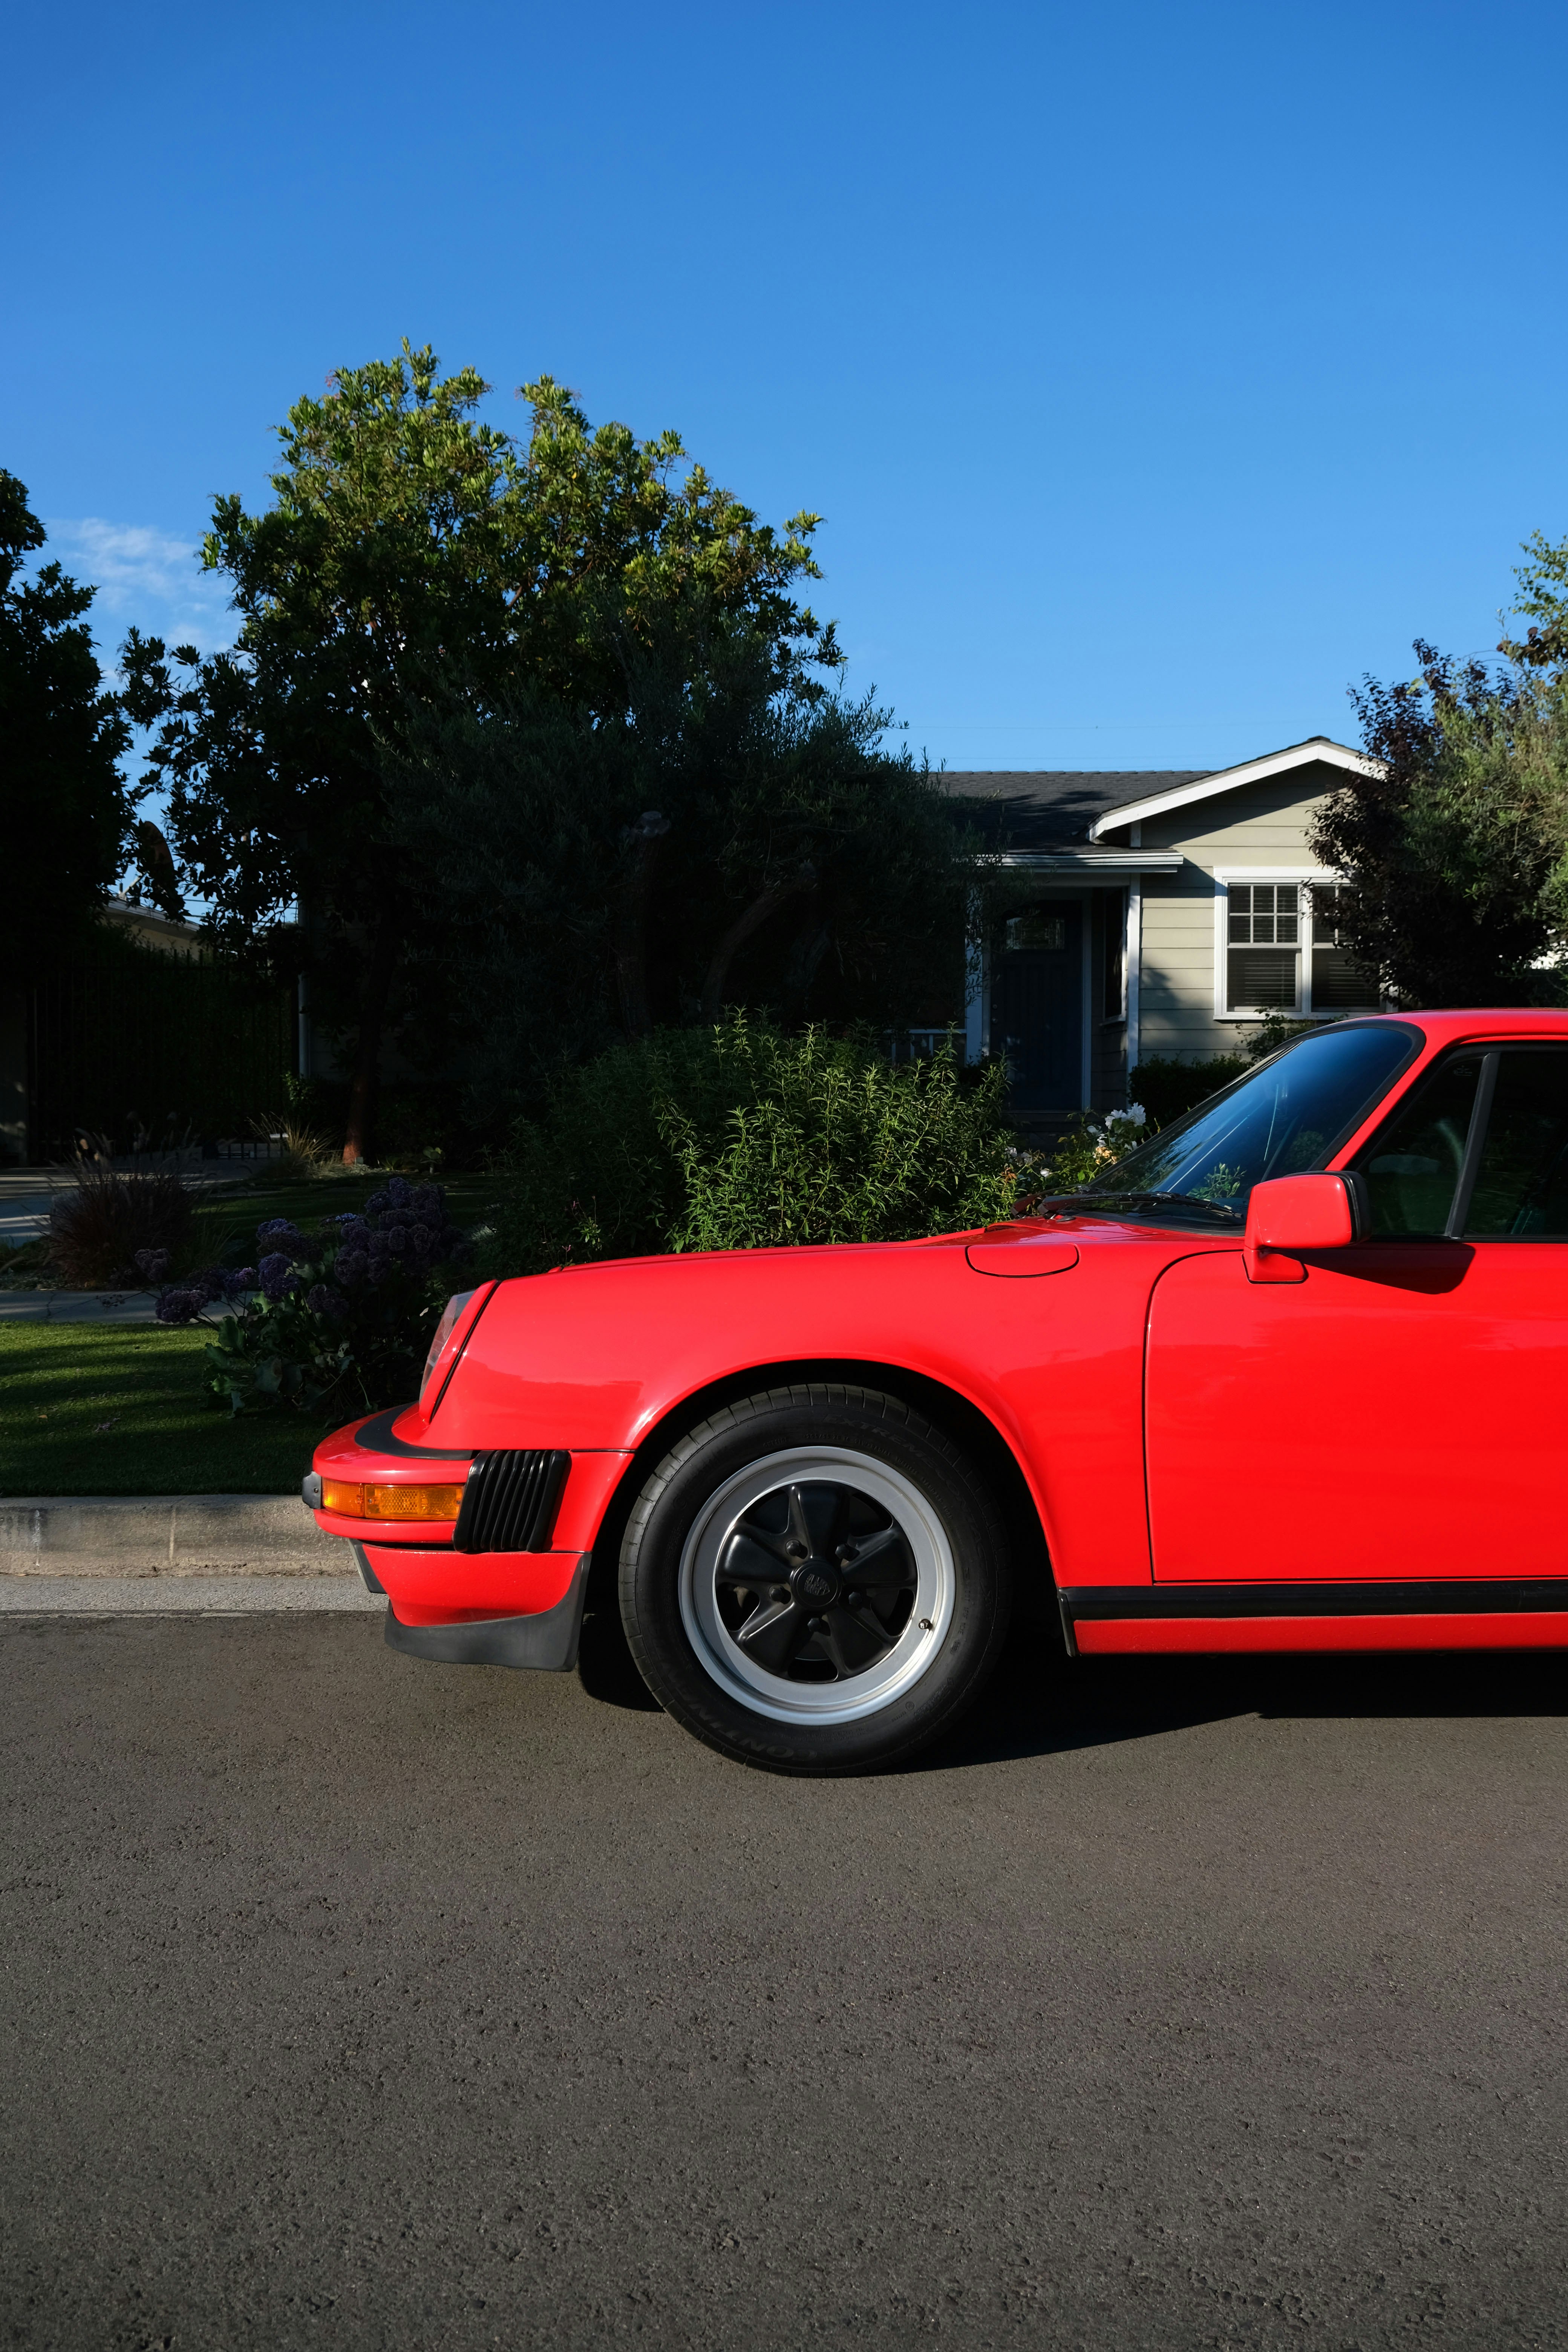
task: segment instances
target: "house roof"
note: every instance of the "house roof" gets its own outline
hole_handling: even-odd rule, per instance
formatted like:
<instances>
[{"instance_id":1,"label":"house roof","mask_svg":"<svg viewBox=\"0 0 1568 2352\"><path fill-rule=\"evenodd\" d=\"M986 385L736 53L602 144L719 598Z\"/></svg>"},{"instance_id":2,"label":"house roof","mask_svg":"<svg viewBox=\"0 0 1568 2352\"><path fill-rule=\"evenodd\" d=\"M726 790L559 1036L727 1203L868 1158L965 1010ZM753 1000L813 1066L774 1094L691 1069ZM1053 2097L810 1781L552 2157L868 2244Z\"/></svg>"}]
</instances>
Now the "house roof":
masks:
<instances>
[{"instance_id":1,"label":"house roof","mask_svg":"<svg viewBox=\"0 0 1568 2352\"><path fill-rule=\"evenodd\" d=\"M951 793L969 804L965 811L988 840L1021 851L1066 848L1087 844L1091 824L1117 807L1199 782L1206 771L1037 771L946 772L942 780Z\"/></svg>"},{"instance_id":2,"label":"house roof","mask_svg":"<svg viewBox=\"0 0 1568 2352\"><path fill-rule=\"evenodd\" d=\"M975 823L987 838L1015 853L1067 850L1098 842L1109 830L1320 761L1361 773L1371 766L1363 754L1321 735L1224 771L1037 771L949 772L942 778L950 793L969 804Z\"/></svg>"}]
</instances>

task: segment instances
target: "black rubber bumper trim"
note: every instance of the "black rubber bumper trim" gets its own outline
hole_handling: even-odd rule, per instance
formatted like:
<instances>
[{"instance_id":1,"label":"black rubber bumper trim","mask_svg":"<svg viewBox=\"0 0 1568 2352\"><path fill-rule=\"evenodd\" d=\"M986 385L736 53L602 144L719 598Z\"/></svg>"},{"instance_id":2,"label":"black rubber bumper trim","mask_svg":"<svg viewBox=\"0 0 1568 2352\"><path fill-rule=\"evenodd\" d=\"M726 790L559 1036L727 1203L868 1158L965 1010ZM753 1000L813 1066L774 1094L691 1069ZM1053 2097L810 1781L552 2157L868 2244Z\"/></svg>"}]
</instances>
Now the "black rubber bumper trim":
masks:
<instances>
[{"instance_id":1,"label":"black rubber bumper trim","mask_svg":"<svg viewBox=\"0 0 1568 2352\"><path fill-rule=\"evenodd\" d=\"M457 1624L412 1626L400 1622L389 1602L384 1629L385 1643L402 1654L435 1663L487 1664L549 1672L569 1672L576 1665L587 1582L589 1555L580 1558L566 1595L553 1608L533 1613Z\"/></svg>"},{"instance_id":2,"label":"black rubber bumper trim","mask_svg":"<svg viewBox=\"0 0 1568 2352\"><path fill-rule=\"evenodd\" d=\"M473 1458L473 1450L451 1446L426 1446L414 1444L395 1436L392 1424L404 1413L413 1409L412 1404L404 1404L376 1416L356 1431L354 1440L356 1446L385 1455L452 1461L468 1461Z\"/></svg>"},{"instance_id":3,"label":"black rubber bumper trim","mask_svg":"<svg viewBox=\"0 0 1568 2352\"><path fill-rule=\"evenodd\" d=\"M385 1596L385 1589L370 1565L363 1543L351 1539L351 1547L353 1552L363 1583L366 1591L374 1595Z\"/></svg>"},{"instance_id":4,"label":"black rubber bumper trim","mask_svg":"<svg viewBox=\"0 0 1568 2352\"><path fill-rule=\"evenodd\" d=\"M1061 1588L1058 1595L1065 1621L1148 1619L1420 1615L1568 1612L1568 1579L1398 1580L1290 1584L1268 1582Z\"/></svg>"}]
</instances>

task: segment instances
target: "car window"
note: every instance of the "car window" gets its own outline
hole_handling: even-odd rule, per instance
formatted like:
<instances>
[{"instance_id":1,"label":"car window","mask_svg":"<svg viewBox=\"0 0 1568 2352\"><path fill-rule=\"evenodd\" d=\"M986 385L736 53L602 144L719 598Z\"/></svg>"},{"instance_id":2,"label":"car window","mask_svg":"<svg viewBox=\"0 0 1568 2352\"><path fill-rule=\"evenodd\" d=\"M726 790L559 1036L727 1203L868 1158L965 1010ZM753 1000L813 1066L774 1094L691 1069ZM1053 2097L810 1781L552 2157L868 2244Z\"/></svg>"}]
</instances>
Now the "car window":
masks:
<instances>
[{"instance_id":1,"label":"car window","mask_svg":"<svg viewBox=\"0 0 1568 2352\"><path fill-rule=\"evenodd\" d=\"M1379 1021L1326 1028L1303 1038L1172 1125L1092 1181L1079 1197L1114 1202L1118 1214L1243 1223L1251 1187L1259 1181L1321 1167L1366 1114L1420 1044L1419 1033L1401 1024Z\"/></svg>"},{"instance_id":2,"label":"car window","mask_svg":"<svg viewBox=\"0 0 1568 2352\"><path fill-rule=\"evenodd\" d=\"M1439 1236L1446 1233L1463 1168L1471 1119L1485 1056L1479 1053L1458 1055L1439 1065L1415 1086L1357 1160L1370 1204L1370 1233L1375 1236L1402 1237Z\"/></svg>"},{"instance_id":3,"label":"car window","mask_svg":"<svg viewBox=\"0 0 1568 2352\"><path fill-rule=\"evenodd\" d=\"M1467 1236L1568 1239L1568 1048L1539 1048L1498 1052L1495 1087L1464 1230Z\"/></svg>"}]
</instances>

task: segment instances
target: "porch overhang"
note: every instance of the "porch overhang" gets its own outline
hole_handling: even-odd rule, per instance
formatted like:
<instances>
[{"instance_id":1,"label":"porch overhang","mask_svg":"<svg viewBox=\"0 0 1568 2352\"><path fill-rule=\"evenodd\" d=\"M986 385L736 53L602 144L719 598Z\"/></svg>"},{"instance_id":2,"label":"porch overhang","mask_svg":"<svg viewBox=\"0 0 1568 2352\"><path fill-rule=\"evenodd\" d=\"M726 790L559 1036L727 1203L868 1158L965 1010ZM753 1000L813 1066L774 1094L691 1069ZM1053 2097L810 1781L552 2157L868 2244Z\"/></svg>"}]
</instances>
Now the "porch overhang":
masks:
<instances>
[{"instance_id":1,"label":"porch overhang","mask_svg":"<svg viewBox=\"0 0 1568 2352\"><path fill-rule=\"evenodd\" d=\"M1184 861L1180 853L1173 850L1104 849L1089 848L1045 851L1004 852L999 860L1003 867L1039 873L1085 877L1178 872Z\"/></svg>"}]
</instances>

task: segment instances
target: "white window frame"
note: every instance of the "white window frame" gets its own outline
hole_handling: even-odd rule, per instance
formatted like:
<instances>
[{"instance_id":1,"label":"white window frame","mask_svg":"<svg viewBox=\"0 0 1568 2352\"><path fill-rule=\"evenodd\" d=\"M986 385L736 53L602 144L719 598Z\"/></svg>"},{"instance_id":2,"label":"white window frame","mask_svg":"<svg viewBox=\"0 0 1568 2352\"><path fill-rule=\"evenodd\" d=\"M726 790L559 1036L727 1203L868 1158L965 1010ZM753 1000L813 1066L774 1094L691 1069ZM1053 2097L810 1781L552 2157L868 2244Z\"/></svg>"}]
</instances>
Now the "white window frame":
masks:
<instances>
[{"instance_id":1,"label":"white window frame","mask_svg":"<svg viewBox=\"0 0 1568 2352\"><path fill-rule=\"evenodd\" d=\"M1212 869L1215 890L1214 1018L1220 1023L1254 1024L1272 1012L1298 1019L1334 1020L1345 1017L1344 1007L1315 1012L1311 1004L1311 890L1342 887L1342 877L1326 869L1300 866L1274 867L1258 866ZM1289 883L1309 894L1301 903L1297 948L1297 988L1295 1007L1232 1009L1227 1005L1228 905L1230 886L1256 884ZM1370 999L1368 1010L1378 1009L1379 999Z\"/></svg>"}]
</instances>

